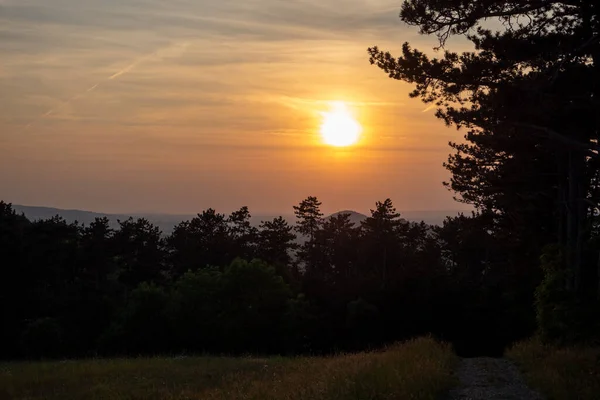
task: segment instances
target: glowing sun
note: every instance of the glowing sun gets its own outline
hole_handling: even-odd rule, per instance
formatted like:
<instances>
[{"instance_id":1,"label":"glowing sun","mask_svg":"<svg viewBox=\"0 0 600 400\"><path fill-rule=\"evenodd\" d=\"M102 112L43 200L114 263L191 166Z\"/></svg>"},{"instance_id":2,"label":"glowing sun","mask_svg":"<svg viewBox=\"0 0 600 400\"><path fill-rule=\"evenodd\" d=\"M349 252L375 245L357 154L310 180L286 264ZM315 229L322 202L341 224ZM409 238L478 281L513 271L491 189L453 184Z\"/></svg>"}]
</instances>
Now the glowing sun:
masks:
<instances>
[{"instance_id":1,"label":"glowing sun","mask_svg":"<svg viewBox=\"0 0 600 400\"><path fill-rule=\"evenodd\" d=\"M322 113L323 119L320 130L323 140L326 144L339 147L345 147L356 143L360 137L362 129L361 125L359 124L343 102L333 102L330 111Z\"/></svg>"}]
</instances>

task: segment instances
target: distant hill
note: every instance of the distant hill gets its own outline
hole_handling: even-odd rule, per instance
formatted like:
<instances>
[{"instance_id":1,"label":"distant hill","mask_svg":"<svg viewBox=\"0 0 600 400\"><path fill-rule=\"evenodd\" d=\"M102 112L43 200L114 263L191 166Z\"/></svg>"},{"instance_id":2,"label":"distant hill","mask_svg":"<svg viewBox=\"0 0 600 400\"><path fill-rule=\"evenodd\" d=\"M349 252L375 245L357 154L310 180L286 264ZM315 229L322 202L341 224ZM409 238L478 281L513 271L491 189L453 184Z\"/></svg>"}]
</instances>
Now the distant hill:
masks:
<instances>
[{"instance_id":1,"label":"distant hill","mask_svg":"<svg viewBox=\"0 0 600 400\"><path fill-rule=\"evenodd\" d=\"M463 212L469 215L468 211L450 210L444 211L408 211L400 212L402 219L412 222L420 222L422 221L430 225L441 225L446 218L450 216L454 217ZM350 214L350 220L355 224L360 224L360 222L367 218L367 215L349 210L344 210L333 214L326 218L340 214L346 213Z\"/></svg>"},{"instance_id":2,"label":"distant hill","mask_svg":"<svg viewBox=\"0 0 600 400\"><path fill-rule=\"evenodd\" d=\"M47 207L13 205L15 211L23 214L30 220L48 219L58 215L65 219L68 222L77 222L87 225L91 223L97 218L105 217L109 219L111 227L116 228L118 225L118 220L124 220L130 217L139 218L145 218L160 228L165 234L169 234L178 223L194 218L197 214L145 214L141 213L127 214L111 214L80 210L70 210ZM441 224L447 216L455 216L460 212L456 210L450 210L448 211L413 211L401 212L401 217L407 220L418 222L423 221L431 225ZM367 217L367 215L354 211L348 210L343 210L327 216L326 218L344 213L350 214L350 221L357 225ZM258 215L252 217L251 222L253 225L257 226L263 221L272 219L278 216L274 215ZM289 215L283 217L287 222L293 225L296 217Z\"/></svg>"},{"instance_id":3,"label":"distant hill","mask_svg":"<svg viewBox=\"0 0 600 400\"><path fill-rule=\"evenodd\" d=\"M367 216L363 214L354 211L348 210L343 210L345 211L340 211L330 215L326 217L326 219L342 214L349 214L350 216L349 218L351 222L355 225L359 225L361 222L367 218Z\"/></svg>"}]
</instances>

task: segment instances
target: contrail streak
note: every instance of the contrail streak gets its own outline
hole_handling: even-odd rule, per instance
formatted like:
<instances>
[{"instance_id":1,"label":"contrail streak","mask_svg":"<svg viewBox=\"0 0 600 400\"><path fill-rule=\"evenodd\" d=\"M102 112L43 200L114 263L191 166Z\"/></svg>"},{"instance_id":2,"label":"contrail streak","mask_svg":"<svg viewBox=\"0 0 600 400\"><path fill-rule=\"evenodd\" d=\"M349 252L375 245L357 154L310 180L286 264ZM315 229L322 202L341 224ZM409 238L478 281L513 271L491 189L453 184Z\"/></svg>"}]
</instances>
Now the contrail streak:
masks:
<instances>
[{"instance_id":1,"label":"contrail streak","mask_svg":"<svg viewBox=\"0 0 600 400\"><path fill-rule=\"evenodd\" d=\"M128 72L136 66L138 62L135 62L122 70L109 77L108 80L112 80Z\"/></svg>"},{"instance_id":2,"label":"contrail streak","mask_svg":"<svg viewBox=\"0 0 600 400\"><path fill-rule=\"evenodd\" d=\"M421 111L424 113L433 109L436 108L436 104L432 104L430 105Z\"/></svg>"},{"instance_id":3,"label":"contrail streak","mask_svg":"<svg viewBox=\"0 0 600 400\"><path fill-rule=\"evenodd\" d=\"M118 78L123 75L128 73L139 64L151 58L159 55L164 48L160 48L153 52L139 58L129 65L103 80L93 85L82 93L78 94L63 102L59 105L41 115L30 122L24 127L24 130L28 130L32 126L41 119L47 117L78 99L85 96L86 94L95 90L104 83ZM176 47L184 50L188 47L188 42L182 45L181 44L176 46L170 46L166 48L167 50Z\"/></svg>"}]
</instances>

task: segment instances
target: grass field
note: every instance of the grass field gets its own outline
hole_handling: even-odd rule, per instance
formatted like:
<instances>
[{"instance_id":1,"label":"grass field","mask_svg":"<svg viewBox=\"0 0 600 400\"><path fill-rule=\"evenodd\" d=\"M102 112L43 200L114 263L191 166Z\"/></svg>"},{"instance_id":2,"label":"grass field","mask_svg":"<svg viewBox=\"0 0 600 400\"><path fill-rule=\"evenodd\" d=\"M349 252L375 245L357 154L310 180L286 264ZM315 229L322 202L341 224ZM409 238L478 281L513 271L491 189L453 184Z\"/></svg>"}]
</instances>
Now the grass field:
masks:
<instances>
[{"instance_id":1,"label":"grass field","mask_svg":"<svg viewBox=\"0 0 600 400\"><path fill-rule=\"evenodd\" d=\"M542 345L539 341L533 339L528 341L517 344L507 352L507 357L517 362L523 371L528 382L532 387L538 390L546 396L548 400L576 399L581 400L600 400L600 348L581 347L577 348L560 348Z\"/></svg>"},{"instance_id":2,"label":"grass field","mask_svg":"<svg viewBox=\"0 0 600 400\"><path fill-rule=\"evenodd\" d=\"M332 357L275 358L148 358L0 364L0 398L5 399L177 399L254 399L258 400L283 399L295 400L388 399L435 399L455 384L451 373L456 359L449 346L440 344L429 338L422 338L389 347L386 351L343 355Z\"/></svg>"}]
</instances>

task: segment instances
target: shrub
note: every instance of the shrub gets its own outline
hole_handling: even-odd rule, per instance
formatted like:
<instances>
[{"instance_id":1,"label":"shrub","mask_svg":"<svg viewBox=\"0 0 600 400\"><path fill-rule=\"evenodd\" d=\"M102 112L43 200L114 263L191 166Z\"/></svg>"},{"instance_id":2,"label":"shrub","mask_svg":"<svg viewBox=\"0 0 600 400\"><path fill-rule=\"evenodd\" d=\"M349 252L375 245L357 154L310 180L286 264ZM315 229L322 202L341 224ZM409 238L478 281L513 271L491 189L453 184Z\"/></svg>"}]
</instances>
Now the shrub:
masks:
<instances>
[{"instance_id":1,"label":"shrub","mask_svg":"<svg viewBox=\"0 0 600 400\"><path fill-rule=\"evenodd\" d=\"M29 322L23 332L21 338L21 344L26 355L32 358L54 357L61 354L63 333L59 322L53 318L40 318Z\"/></svg>"},{"instance_id":2,"label":"shrub","mask_svg":"<svg viewBox=\"0 0 600 400\"><path fill-rule=\"evenodd\" d=\"M131 354L152 353L157 353L161 351L163 346L168 344L167 336L169 332L169 326L166 311L168 303L168 297L164 290L154 284L142 283L135 289L131 293L126 306L119 314L100 340L102 349L112 352Z\"/></svg>"}]
</instances>

